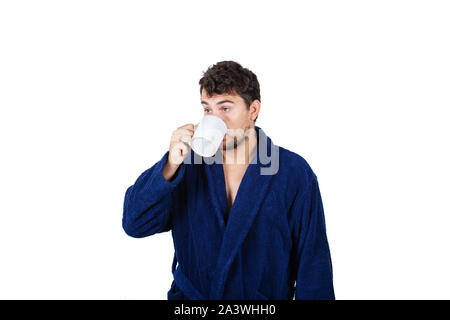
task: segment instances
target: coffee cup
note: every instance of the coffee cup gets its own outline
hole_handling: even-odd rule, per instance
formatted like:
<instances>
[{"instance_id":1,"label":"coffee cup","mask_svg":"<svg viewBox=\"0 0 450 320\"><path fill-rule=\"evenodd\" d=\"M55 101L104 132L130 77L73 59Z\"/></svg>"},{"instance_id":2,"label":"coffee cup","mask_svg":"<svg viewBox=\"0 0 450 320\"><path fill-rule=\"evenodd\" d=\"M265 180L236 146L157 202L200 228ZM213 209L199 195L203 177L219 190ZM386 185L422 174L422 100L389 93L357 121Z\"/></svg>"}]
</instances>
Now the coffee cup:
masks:
<instances>
[{"instance_id":1,"label":"coffee cup","mask_svg":"<svg viewBox=\"0 0 450 320\"><path fill-rule=\"evenodd\" d=\"M210 157L214 156L221 145L224 137L227 132L227 127L224 121L220 118L216 116L212 115L204 115L202 119L198 125L191 140L189 144L193 151L199 155L205 157Z\"/></svg>"}]
</instances>

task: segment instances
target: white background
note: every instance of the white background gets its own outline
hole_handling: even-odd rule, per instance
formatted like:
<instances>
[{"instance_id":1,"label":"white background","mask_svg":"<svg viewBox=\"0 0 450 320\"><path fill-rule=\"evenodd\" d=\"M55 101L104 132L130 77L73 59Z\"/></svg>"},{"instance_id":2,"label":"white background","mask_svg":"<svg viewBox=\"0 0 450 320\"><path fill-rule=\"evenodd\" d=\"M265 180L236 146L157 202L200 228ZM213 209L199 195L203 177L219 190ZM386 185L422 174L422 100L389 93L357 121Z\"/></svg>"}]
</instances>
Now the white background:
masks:
<instances>
[{"instance_id":1,"label":"white background","mask_svg":"<svg viewBox=\"0 0 450 320\"><path fill-rule=\"evenodd\" d=\"M275 143L303 156L318 176L324 204L337 299L450 299L449 195L450 168L449 136L450 78L450 4L445 1L224 1L1 1L0 6L0 117L1 149L0 182L0 299L165 299L171 283L172 241L170 232L138 240L127 236L121 228L124 192L144 170L152 166L167 151L172 131L184 124L198 122L202 115L198 82L207 67L221 60L234 60L253 71L260 81L262 107L257 123Z\"/></svg>"}]
</instances>

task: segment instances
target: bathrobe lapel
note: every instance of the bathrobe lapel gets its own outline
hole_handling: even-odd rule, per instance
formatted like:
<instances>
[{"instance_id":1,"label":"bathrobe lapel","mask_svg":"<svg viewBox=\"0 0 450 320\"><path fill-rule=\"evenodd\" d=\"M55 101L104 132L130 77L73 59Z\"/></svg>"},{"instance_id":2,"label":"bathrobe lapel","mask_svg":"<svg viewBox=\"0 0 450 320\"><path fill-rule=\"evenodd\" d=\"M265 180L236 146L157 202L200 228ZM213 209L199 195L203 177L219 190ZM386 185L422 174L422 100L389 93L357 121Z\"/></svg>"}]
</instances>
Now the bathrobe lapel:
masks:
<instances>
[{"instance_id":1,"label":"bathrobe lapel","mask_svg":"<svg viewBox=\"0 0 450 320\"><path fill-rule=\"evenodd\" d=\"M208 180L208 185L211 186L211 193L207 196L209 196L213 205L214 213L216 217L219 224L219 227L223 234L226 227L225 219L225 215L227 210L227 198L223 194L224 190L222 184L224 177L223 169L222 160L218 163L214 162L212 163L208 162L209 158L202 158L206 163L205 168L206 176ZM217 159L221 159L222 159L222 155L220 149L216 155Z\"/></svg>"},{"instance_id":2,"label":"bathrobe lapel","mask_svg":"<svg viewBox=\"0 0 450 320\"><path fill-rule=\"evenodd\" d=\"M228 205L227 199L225 179L222 162L205 165L208 178L214 187L213 188L214 194L211 195L215 213L218 217L220 226L223 232L223 236L220 250L217 260L216 268L212 278L209 295L211 299L219 299L222 297L227 276L234 259L244 240L260 208L262 202L268 190L269 183L273 176L271 175L261 175L261 167L265 166L261 162L261 153L265 152L262 156L270 154L271 150L271 139L266 136L260 127L255 126L258 139L256 154L250 163L242 179L234 202L230 211L227 223L225 223ZM220 149L218 152L221 160L222 155Z\"/></svg>"}]
</instances>

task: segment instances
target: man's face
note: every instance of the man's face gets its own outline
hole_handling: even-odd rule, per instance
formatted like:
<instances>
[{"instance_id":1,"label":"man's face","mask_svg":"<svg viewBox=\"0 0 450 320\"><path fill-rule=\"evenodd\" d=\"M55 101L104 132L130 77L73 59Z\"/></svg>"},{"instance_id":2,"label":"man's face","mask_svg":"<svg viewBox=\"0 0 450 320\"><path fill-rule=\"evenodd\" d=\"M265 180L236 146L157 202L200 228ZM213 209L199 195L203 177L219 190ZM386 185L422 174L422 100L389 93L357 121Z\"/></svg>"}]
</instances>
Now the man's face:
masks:
<instances>
[{"instance_id":1,"label":"man's face","mask_svg":"<svg viewBox=\"0 0 450 320\"><path fill-rule=\"evenodd\" d=\"M245 134L247 130L254 127L254 123L251 119L251 108L248 110L244 100L239 95L231 94L227 94L213 95L212 97L208 97L205 90L202 90L201 103L204 109L204 115L213 115L222 119L226 124L228 129L222 144L224 150L234 149L242 143L245 139Z\"/></svg>"}]
</instances>

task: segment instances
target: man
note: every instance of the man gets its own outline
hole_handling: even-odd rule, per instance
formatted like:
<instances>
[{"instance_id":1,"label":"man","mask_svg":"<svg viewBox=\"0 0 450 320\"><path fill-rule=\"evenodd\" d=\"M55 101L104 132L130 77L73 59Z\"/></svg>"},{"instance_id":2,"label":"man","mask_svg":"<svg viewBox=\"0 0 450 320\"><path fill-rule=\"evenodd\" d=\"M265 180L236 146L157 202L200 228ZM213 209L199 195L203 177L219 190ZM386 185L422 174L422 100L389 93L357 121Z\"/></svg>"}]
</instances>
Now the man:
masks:
<instances>
[{"instance_id":1,"label":"man","mask_svg":"<svg viewBox=\"0 0 450 320\"><path fill-rule=\"evenodd\" d=\"M212 163L206 158L200 157L200 162L185 161L196 156L187 144L192 138L196 126L189 124L177 128L172 135L169 149L159 161L140 175L134 184L126 190L122 225L126 233L133 237L144 237L171 230L175 249L172 269L174 280L167 295L168 299L305 299L335 299L333 286L331 258L326 234L324 212L317 177L306 161L296 153L275 145L262 129L254 124L260 111L260 101L259 82L253 72L232 61L222 61L209 68L200 81L201 101L205 115L215 115L225 122L228 130L216 155L221 161ZM276 169L267 168L266 151L270 151L271 162L276 161Z\"/></svg>"}]
</instances>

